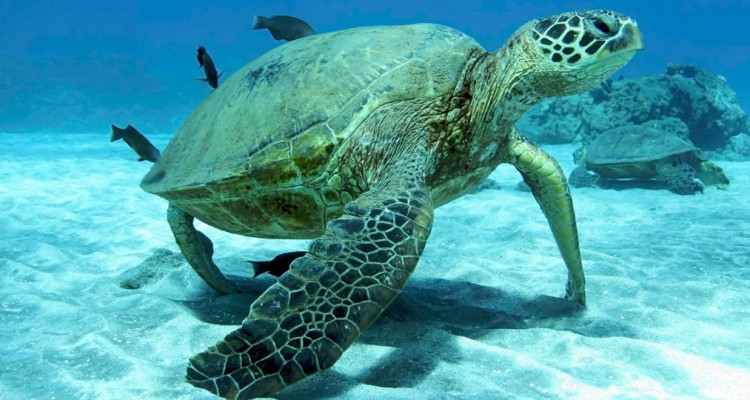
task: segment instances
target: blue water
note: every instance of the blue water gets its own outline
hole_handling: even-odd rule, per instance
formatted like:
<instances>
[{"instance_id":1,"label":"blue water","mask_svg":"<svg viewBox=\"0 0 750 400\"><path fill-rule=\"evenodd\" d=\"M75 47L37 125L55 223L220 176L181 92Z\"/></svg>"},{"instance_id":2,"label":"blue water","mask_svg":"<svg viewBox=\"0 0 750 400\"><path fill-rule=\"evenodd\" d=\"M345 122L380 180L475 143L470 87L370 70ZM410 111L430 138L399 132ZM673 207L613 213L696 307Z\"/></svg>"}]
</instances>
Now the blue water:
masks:
<instances>
[{"instance_id":1,"label":"blue water","mask_svg":"<svg viewBox=\"0 0 750 400\"><path fill-rule=\"evenodd\" d=\"M1 0L0 8L0 132L29 132L40 131L91 132L106 131L110 123L134 125L146 132L172 133L192 109L212 89L193 79L203 76L194 58L197 45L205 45L225 77L278 44L267 32L250 30L253 15L291 14L306 19L319 33L365 25L435 22L452 26L474 37L487 49L499 48L515 29L529 19L574 9L611 8L636 18L643 30L647 47L621 73L627 77L663 73L668 62L692 63L724 76L736 92L745 110L750 110L750 35L747 30L750 1L576 1L472 1L450 0L320 1L208 1L186 0L179 3L160 1L102 1Z\"/></svg>"}]
</instances>

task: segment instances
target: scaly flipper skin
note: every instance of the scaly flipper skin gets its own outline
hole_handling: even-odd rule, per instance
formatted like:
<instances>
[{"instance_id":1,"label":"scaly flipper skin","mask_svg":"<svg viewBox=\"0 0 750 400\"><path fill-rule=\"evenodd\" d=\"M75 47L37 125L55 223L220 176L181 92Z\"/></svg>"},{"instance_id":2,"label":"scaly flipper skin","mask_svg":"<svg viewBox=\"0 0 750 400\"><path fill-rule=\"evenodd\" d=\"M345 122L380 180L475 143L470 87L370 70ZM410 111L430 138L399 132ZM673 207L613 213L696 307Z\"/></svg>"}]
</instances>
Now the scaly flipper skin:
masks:
<instances>
[{"instance_id":1,"label":"scaly flipper skin","mask_svg":"<svg viewBox=\"0 0 750 400\"><path fill-rule=\"evenodd\" d=\"M238 292L237 286L226 278L212 261L213 249L213 245L210 239L194 227L193 223L194 217L180 210L172 205L170 205L167 212L167 219L176 241L181 251L189 263L200 277L211 287L221 293L234 293Z\"/></svg>"},{"instance_id":2,"label":"scaly flipper skin","mask_svg":"<svg viewBox=\"0 0 750 400\"><path fill-rule=\"evenodd\" d=\"M568 180L571 185L575 187L592 187L596 186L600 182L600 178L597 174L591 173L584 167L578 166L573 170L569 176Z\"/></svg>"},{"instance_id":3,"label":"scaly flipper skin","mask_svg":"<svg viewBox=\"0 0 750 400\"><path fill-rule=\"evenodd\" d=\"M686 163L672 163L666 162L657 166L657 170L658 178L666 183L670 190L678 194L685 195L694 194L699 192L703 193L703 185L695 180L695 169Z\"/></svg>"},{"instance_id":4,"label":"scaly flipper skin","mask_svg":"<svg viewBox=\"0 0 750 400\"><path fill-rule=\"evenodd\" d=\"M330 222L324 235L311 243L308 255L294 261L289 271L255 301L241 328L228 335L222 342L191 358L186 377L190 383L228 399L246 399L269 395L314 373L330 368L341 355L377 318L403 289L418 261L430 232L433 216L431 200L421 174L412 175L414 168L398 169L400 175L380 182L375 187L347 205L343 216Z\"/></svg>"},{"instance_id":5,"label":"scaly flipper skin","mask_svg":"<svg viewBox=\"0 0 750 400\"><path fill-rule=\"evenodd\" d=\"M563 172L559 165L553 158L533 144L516 134L516 139L510 146L510 154L511 162L521 174L528 185L547 219L568 270L568 282L566 288L566 298L577 302L582 305L586 304L585 285L585 279L581 259L575 213L568 185Z\"/></svg>"}]
</instances>

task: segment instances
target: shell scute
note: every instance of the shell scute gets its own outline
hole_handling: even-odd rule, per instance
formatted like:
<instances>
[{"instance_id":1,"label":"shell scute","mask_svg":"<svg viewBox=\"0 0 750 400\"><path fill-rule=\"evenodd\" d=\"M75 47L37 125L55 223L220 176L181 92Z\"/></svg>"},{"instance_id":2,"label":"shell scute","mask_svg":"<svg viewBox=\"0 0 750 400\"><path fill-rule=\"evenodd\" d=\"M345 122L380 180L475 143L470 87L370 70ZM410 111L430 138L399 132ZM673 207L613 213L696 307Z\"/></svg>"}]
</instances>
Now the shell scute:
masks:
<instances>
[{"instance_id":1,"label":"shell scute","mask_svg":"<svg viewBox=\"0 0 750 400\"><path fill-rule=\"evenodd\" d=\"M254 154L249 158L248 163L236 172L236 176L245 176L255 181L262 187L287 187L300 185L301 181L298 171L292 161L290 145L288 141L284 141L275 143L267 148L261 150Z\"/></svg>"},{"instance_id":2,"label":"shell scute","mask_svg":"<svg viewBox=\"0 0 750 400\"><path fill-rule=\"evenodd\" d=\"M299 171L302 181L309 181L319 176L325 170L327 163L335 149L335 141L332 133L325 124L318 124L298 137L292 140L292 150L291 159Z\"/></svg>"},{"instance_id":3,"label":"shell scute","mask_svg":"<svg viewBox=\"0 0 750 400\"><path fill-rule=\"evenodd\" d=\"M362 186L362 174L355 175L348 164L352 136L377 148L379 138L360 127L381 108L389 104L419 100L429 101L452 93L464 70L469 57L482 49L473 39L453 29L432 23L397 27L365 27L314 35L289 42L259 57L229 77L197 107L175 134L159 160L143 180L141 186L146 191L163 197L185 212L220 229L257 237L312 237L322 232L328 219L341 214L344 204L351 201L354 194L347 191ZM408 121L411 115L396 115ZM357 162L366 162L368 155Z\"/></svg>"}]
</instances>

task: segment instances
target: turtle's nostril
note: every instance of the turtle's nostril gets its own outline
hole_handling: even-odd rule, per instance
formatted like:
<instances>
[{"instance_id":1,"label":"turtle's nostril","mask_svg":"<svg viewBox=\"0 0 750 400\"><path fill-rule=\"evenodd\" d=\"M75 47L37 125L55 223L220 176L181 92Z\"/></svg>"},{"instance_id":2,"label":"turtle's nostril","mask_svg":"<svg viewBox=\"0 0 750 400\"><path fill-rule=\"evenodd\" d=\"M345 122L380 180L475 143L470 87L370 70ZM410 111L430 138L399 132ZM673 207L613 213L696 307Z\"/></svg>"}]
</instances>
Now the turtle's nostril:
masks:
<instances>
[{"instance_id":1,"label":"turtle's nostril","mask_svg":"<svg viewBox=\"0 0 750 400\"><path fill-rule=\"evenodd\" d=\"M607 23L600 19L595 19L593 23L593 25L603 33L608 35L612 33L611 29Z\"/></svg>"}]
</instances>

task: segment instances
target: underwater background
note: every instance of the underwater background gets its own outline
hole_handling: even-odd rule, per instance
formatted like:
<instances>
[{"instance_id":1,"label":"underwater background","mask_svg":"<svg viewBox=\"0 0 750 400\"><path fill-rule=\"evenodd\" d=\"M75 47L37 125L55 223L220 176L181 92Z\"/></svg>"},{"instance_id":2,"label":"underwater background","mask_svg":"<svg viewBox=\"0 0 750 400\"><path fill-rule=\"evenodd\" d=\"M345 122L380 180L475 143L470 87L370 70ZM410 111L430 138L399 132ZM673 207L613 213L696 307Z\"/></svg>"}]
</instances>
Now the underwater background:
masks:
<instances>
[{"instance_id":1,"label":"underwater background","mask_svg":"<svg viewBox=\"0 0 750 400\"><path fill-rule=\"evenodd\" d=\"M304 1L0 1L0 279L0 399L211 399L216 397L184 382L187 360L240 325L252 301L276 280L267 274L254 279L246 260L270 259L280 253L305 249L309 241L268 240L235 236L198 224L214 242L216 263L244 289L242 295L218 296L191 270L180 253L166 221L166 201L142 191L137 185L152 164L135 162L135 153L122 142L110 143L110 124L135 126L162 150L191 110L211 92L194 57L198 45L206 46L224 79L250 61L280 45L266 30L251 30L252 16L287 14L305 19L319 33L361 26L432 22L448 25L470 35L489 51L500 47L517 28L530 19L571 10L609 8L637 19L647 46L609 82L582 95L550 100L530 111L518 128L558 160L566 175L574 170L573 151L615 124L657 127L691 140L724 171L731 184L684 197L655 184L573 188L589 300L584 312L562 300L566 271L544 216L512 166L500 166L481 189L436 210L431 237L408 286L378 321L329 370L273 395L280 399L746 399L750 391L750 147L746 111L750 109L750 1Z\"/></svg>"},{"instance_id":2,"label":"underwater background","mask_svg":"<svg viewBox=\"0 0 750 400\"><path fill-rule=\"evenodd\" d=\"M3 21L0 38L0 132L100 132L111 124L136 126L143 132L173 132L211 88L192 79L202 76L194 57L198 44L206 47L224 78L258 56L279 45L266 31L251 30L252 15L290 14L304 19L320 33L366 25L385 25L433 22L447 25L467 33L488 50L499 48L518 26L533 18L578 9L610 8L635 18L643 30L646 47L621 73L626 77L663 73L667 63L695 64L725 77L740 99L745 110L750 109L750 38L747 32L748 1L583 1L463 1L405 0L363 1L208 1L186 0L178 4L165 1L115 1L104 3L92 0L68 1L42 0L20 1L0 0L0 15Z\"/></svg>"}]
</instances>

